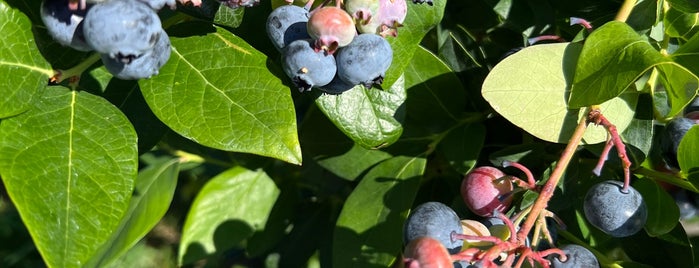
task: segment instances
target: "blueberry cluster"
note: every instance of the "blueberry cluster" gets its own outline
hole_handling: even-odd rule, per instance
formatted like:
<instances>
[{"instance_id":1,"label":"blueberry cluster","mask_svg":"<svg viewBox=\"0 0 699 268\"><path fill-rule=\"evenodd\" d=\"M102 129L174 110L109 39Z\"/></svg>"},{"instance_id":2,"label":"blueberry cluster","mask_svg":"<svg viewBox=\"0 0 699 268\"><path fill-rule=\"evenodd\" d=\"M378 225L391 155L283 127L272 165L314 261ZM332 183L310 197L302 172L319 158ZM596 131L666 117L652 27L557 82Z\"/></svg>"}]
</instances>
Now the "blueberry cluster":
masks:
<instances>
[{"instance_id":1,"label":"blueberry cluster","mask_svg":"<svg viewBox=\"0 0 699 268\"><path fill-rule=\"evenodd\" d=\"M287 75L301 92L308 91L315 87L328 94L339 94L359 85L369 88L382 83L386 70L390 67L393 57L393 50L385 38L397 35L397 27L401 26L407 12L407 5L405 0L346 0L343 6L319 6L311 11L312 1L304 7L285 5L275 8L268 17L266 27L269 38L282 56L282 67Z\"/></svg>"},{"instance_id":2,"label":"blueberry cluster","mask_svg":"<svg viewBox=\"0 0 699 268\"><path fill-rule=\"evenodd\" d=\"M160 68L168 61L171 52L169 37L162 27L157 11L167 5L171 7L175 6L175 0L122 0L90 1L85 5L76 8L69 0L43 0L41 10L41 17L49 33L58 43L82 51L95 51L99 53L107 70L116 77L121 79L134 80L145 78L158 74Z\"/></svg>"}]
</instances>

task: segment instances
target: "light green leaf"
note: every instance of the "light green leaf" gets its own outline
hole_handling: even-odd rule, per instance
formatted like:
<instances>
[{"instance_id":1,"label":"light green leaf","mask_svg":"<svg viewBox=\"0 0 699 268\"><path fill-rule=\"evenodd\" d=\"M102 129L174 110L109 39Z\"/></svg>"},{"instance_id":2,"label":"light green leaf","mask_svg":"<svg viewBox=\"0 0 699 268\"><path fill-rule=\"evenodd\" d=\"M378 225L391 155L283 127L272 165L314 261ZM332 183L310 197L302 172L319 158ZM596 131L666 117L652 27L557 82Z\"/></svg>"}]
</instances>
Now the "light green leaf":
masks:
<instances>
[{"instance_id":1,"label":"light green leaf","mask_svg":"<svg viewBox=\"0 0 699 268\"><path fill-rule=\"evenodd\" d=\"M483 96L497 112L519 127L539 138L550 142L567 143L579 121L585 114L585 109L568 109L567 102L568 90L573 74L573 70L581 48L581 44L573 43L559 43L530 46L506 58L492 69L483 83L482 92ZM634 92L630 92L601 104L601 111L609 120L615 124L619 132L623 132L633 118L638 95ZM598 143L606 140L607 134L603 127L589 127L583 139L587 143Z\"/></svg>"},{"instance_id":2,"label":"light green leaf","mask_svg":"<svg viewBox=\"0 0 699 268\"><path fill-rule=\"evenodd\" d=\"M164 158L159 160L158 162L140 171L137 178L133 196L129 205L129 208L121 222L117 231L113 233L111 239L101 248L100 253L96 255L85 267L102 267L115 261L135 245L157 224L169 209L175 190L179 173L179 159Z\"/></svg>"},{"instance_id":3,"label":"light green leaf","mask_svg":"<svg viewBox=\"0 0 699 268\"><path fill-rule=\"evenodd\" d=\"M681 38L686 40L692 37L699 29L699 13L687 13L681 12L675 9L671 8L666 13L664 17L663 24L665 27L665 32L668 36L672 37Z\"/></svg>"},{"instance_id":4,"label":"light green leaf","mask_svg":"<svg viewBox=\"0 0 699 268\"><path fill-rule=\"evenodd\" d=\"M173 47L172 54L168 62L154 78L140 81L141 90L148 104L159 119L179 134L203 145L223 150L250 153L277 158L295 164L301 164L301 153L297 135L295 112L289 89L267 68L267 57L238 37L223 29L217 27L216 32L201 36L194 36L182 38L171 38Z\"/></svg>"},{"instance_id":5,"label":"light green leaf","mask_svg":"<svg viewBox=\"0 0 699 268\"><path fill-rule=\"evenodd\" d=\"M49 267L80 267L93 256L102 244L109 239L127 210L132 193L137 167L136 133L124 115L115 107L103 99L85 92L70 91L61 87L49 87L41 99L37 100L29 111L18 116L0 122L0 173L11 199L17 208L37 247Z\"/></svg>"},{"instance_id":6,"label":"light green leaf","mask_svg":"<svg viewBox=\"0 0 699 268\"><path fill-rule=\"evenodd\" d=\"M53 71L48 63L39 52L34 40L31 22L27 16L18 10L11 8L5 1L0 1L0 32L4 33L0 41L0 64L0 73L3 77L0 81L0 96L4 96L0 100L0 119L16 115L29 109L42 90L46 88L49 77L53 76Z\"/></svg>"},{"instance_id":7,"label":"light green leaf","mask_svg":"<svg viewBox=\"0 0 699 268\"><path fill-rule=\"evenodd\" d=\"M413 57L414 52L418 49L420 43L426 34L441 21L445 11L446 1L433 1L434 5L432 6L425 4L413 4L411 0L400 0L408 2L408 11L402 27L398 27L398 33L397 37L386 37L393 49L393 60L391 66L387 72L383 82L384 88L391 86L398 81L407 65L409 64Z\"/></svg>"},{"instance_id":8,"label":"light green leaf","mask_svg":"<svg viewBox=\"0 0 699 268\"><path fill-rule=\"evenodd\" d=\"M665 58L629 26L623 22L613 21L602 26L596 30L586 39L578 60L568 103L571 108L579 108L599 104L614 98L633 86L634 81L656 64L665 61L670 61Z\"/></svg>"},{"instance_id":9,"label":"light green leaf","mask_svg":"<svg viewBox=\"0 0 699 268\"><path fill-rule=\"evenodd\" d=\"M264 171L251 171L238 166L223 172L212 179L200 190L191 207L184 224L179 250L179 265L186 264L216 253L220 253L238 244L263 228L280 191L272 180Z\"/></svg>"},{"instance_id":10,"label":"light green leaf","mask_svg":"<svg viewBox=\"0 0 699 268\"><path fill-rule=\"evenodd\" d=\"M695 76L699 76L699 64L695 64L699 61L699 34L696 34L681 46L671 55L673 60L686 68L692 72Z\"/></svg>"},{"instance_id":11,"label":"light green leaf","mask_svg":"<svg viewBox=\"0 0 699 268\"><path fill-rule=\"evenodd\" d=\"M695 97L699 88L699 78L681 65L673 62L667 62L656 66L659 75L660 81L663 85L667 94L667 100L670 106L670 111L666 116L671 117L681 113L686 105L690 103Z\"/></svg>"},{"instance_id":12,"label":"light green leaf","mask_svg":"<svg viewBox=\"0 0 699 268\"><path fill-rule=\"evenodd\" d=\"M389 267L394 262L402 247L402 227L419 187L420 179L425 169L426 162L425 158L399 156L382 162L370 170L348 198L344 205L337 221L333 238L333 267Z\"/></svg>"},{"instance_id":13,"label":"light green leaf","mask_svg":"<svg viewBox=\"0 0 699 268\"><path fill-rule=\"evenodd\" d=\"M367 148L375 148L384 147L391 144L397 140L402 132L401 122L405 115L404 111L401 107L406 97L403 77L391 87L383 90L375 89L366 89L360 86L338 95L323 94L316 99L316 104L339 129L358 144Z\"/></svg>"},{"instance_id":14,"label":"light green leaf","mask_svg":"<svg viewBox=\"0 0 699 268\"><path fill-rule=\"evenodd\" d=\"M687 132L680 142L678 149L677 156L681 171L695 186L699 185L699 154L696 152L699 152L699 128L695 125Z\"/></svg>"}]
</instances>

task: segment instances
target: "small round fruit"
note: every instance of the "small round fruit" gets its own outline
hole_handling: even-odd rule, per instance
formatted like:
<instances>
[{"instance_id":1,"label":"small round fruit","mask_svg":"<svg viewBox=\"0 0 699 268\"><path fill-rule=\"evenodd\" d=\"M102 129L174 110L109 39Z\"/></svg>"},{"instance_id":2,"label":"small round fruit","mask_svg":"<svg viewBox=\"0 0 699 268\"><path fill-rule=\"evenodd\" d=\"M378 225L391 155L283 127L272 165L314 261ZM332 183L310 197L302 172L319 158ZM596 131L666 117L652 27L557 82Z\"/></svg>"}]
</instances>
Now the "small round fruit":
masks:
<instances>
[{"instance_id":1,"label":"small round fruit","mask_svg":"<svg viewBox=\"0 0 699 268\"><path fill-rule=\"evenodd\" d=\"M468 208L474 213L480 216L487 217L491 217L495 211L502 213L508 209L511 203L513 187L511 180L503 172L496 168L487 166L484 166L476 168L467 174L462 181L461 188L461 194L464 201Z\"/></svg>"},{"instance_id":2,"label":"small round fruit","mask_svg":"<svg viewBox=\"0 0 699 268\"><path fill-rule=\"evenodd\" d=\"M64 46L68 46L80 51L89 51L93 49L87 43L82 29L84 18L90 6L85 9L75 10L69 9L68 0L45 0L41 2L40 14L41 18L49 34L55 41Z\"/></svg>"},{"instance_id":3,"label":"small round fruit","mask_svg":"<svg viewBox=\"0 0 699 268\"><path fill-rule=\"evenodd\" d=\"M335 62L335 58L324 51L316 51L313 47L313 43L308 39L293 41L282 50L282 66L286 74L292 81L295 86L302 92L311 90L312 87L321 87L326 85L331 82L336 73L337 67Z\"/></svg>"},{"instance_id":4,"label":"small round fruit","mask_svg":"<svg viewBox=\"0 0 699 268\"><path fill-rule=\"evenodd\" d=\"M415 239L426 236L434 238L441 242L448 251L452 253L457 252L461 249L463 242L452 240L451 233L463 234L463 230L460 219L454 210L444 204L437 202L426 202L416 207L410 214L404 226L404 241L406 244Z\"/></svg>"},{"instance_id":5,"label":"small round fruit","mask_svg":"<svg viewBox=\"0 0 699 268\"><path fill-rule=\"evenodd\" d=\"M452 268L453 266L450 255L446 248L436 239L429 237L419 237L409 242L404 250L405 264L405 268Z\"/></svg>"},{"instance_id":6,"label":"small round fruit","mask_svg":"<svg viewBox=\"0 0 699 268\"><path fill-rule=\"evenodd\" d=\"M121 61L118 59L112 58L105 54L101 54L101 58L106 68L111 74L120 79L129 80L136 80L151 77L158 74L160 69L169 59L171 52L171 44L168 35L163 29L157 42L152 50L148 51L140 56L128 62Z\"/></svg>"},{"instance_id":7,"label":"small round fruit","mask_svg":"<svg viewBox=\"0 0 699 268\"><path fill-rule=\"evenodd\" d=\"M380 0L344 0L344 9L354 18L356 26L368 24L378 13L380 4Z\"/></svg>"},{"instance_id":8,"label":"small round fruit","mask_svg":"<svg viewBox=\"0 0 699 268\"><path fill-rule=\"evenodd\" d=\"M316 41L315 45L316 49L320 49L328 51L328 53L333 54L337 48L347 46L354 38L356 33L354 21L349 14L340 8L332 6L326 6L314 10L311 14L307 26L308 34Z\"/></svg>"},{"instance_id":9,"label":"small round fruit","mask_svg":"<svg viewBox=\"0 0 699 268\"><path fill-rule=\"evenodd\" d=\"M551 263L551 268L596 268L600 267L599 263L594 254L584 247L574 244L569 244L560 248L566 255L566 261L561 261L558 255L549 255L548 258Z\"/></svg>"},{"instance_id":10,"label":"small round fruit","mask_svg":"<svg viewBox=\"0 0 699 268\"><path fill-rule=\"evenodd\" d=\"M159 39L159 36L162 32L161 22L156 12L145 3L135 0L122 0L118 1L109 1L95 4L85 16L83 30L88 44L96 51L103 54L108 54L111 58L128 59L132 59L138 57L147 51L151 50Z\"/></svg>"},{"instance_id":11,"label":"small round fruit","mask_svg":"<svg viewBox=\"0 0 699 268\"><path fill-rule=\"evenodd\" d=\"M356 85L361 83L364 87L369 88L382 83L386 72L392 63L393 55L393 51L389 43L383 38L374 34L360 34L347 46L340 49L336 56L338 68L338 76L347 83Z\"/></svg>"},{"instance_id":12,"label":"small round fruit","mask_svg":"<svg viewBox=\"0 0 699 268\"><path fill-rule=\"evenodd\" d=\"M647 218L647 207L640 193L629 185L627 192L623 192L623 183L618 181L609 180L594 185L589 189L585 197L583 206L585 217L592 225L611 236L616 237L625 237L633 235L642 229L646 222Z\"/></svg>"},{"instance_id":13,"label":"small round fruit","mask_svg":"<svg viewBox=\"0 0 699 268\"><path fill-rule=\"evenodd\" d=\"M273 10L268 17L266 23L266 27L267 33L274 46L280 51L287 45L294 41L302 39L311 39L307 31L307 24L309 17L309 12L304 8L293 5L284 5Z\"/></svg>"},{"instance_id":14,"label":"small round fruit","mask_svg":"<svg viewBox=\"0 0 699 268\"><path fill-rule=\"evenodd\" d=\"M324 86L318 88L322 91L328 94L334 95L338 95L351 89L355 87L357 85L348 83L341 79L336 75L331 82Z\"/></svg>"},{"instance_id":15,"label":"small round fruit","mask_svg":"<svg viewBox=\"0 0 699 268\"><path fill-rule=\"evenodd\" d=\"M692 126L694 126L696 123L693 119L682 117L671 119L666 125L661 134L660 142L661 146L661 154L668 167L679 170L680 169L677 156L679 145L682 139Z\"/></svg>"}]
</instances>

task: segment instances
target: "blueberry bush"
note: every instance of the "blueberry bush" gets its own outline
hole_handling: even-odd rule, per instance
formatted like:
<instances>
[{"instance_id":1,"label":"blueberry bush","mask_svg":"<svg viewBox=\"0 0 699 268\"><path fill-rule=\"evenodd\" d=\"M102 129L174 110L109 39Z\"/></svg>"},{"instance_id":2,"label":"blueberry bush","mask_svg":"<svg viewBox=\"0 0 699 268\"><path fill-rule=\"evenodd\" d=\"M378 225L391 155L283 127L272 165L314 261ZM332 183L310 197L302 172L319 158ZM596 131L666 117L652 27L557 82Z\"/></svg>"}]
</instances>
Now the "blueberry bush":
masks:
<instances>
[{"instance_id":1,"label":"blueberry bush","mask_svg":"<svg viewBox=\"0 0 699 268\"><path fill-rule=\"evenodd\" d=\"M0 267L583 267L694 267L699 191L699 72L699 5L694 0L530 0L348 0L342 1L268 0L0 0L0 179Z\"/></svg>"}]
</instances>

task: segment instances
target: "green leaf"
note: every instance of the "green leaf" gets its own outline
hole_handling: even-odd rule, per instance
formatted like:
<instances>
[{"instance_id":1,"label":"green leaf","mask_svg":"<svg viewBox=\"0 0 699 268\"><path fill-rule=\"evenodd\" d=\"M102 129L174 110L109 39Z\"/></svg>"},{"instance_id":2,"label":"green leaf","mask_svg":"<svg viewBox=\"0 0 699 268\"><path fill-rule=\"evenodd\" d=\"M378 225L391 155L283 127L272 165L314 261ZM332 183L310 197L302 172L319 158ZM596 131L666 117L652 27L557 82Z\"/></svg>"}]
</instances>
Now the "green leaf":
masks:
<instances>
[{"instance_id":1,"label":"green leaf","mask_svg":"<svg viewBox=\"0 0 699 268\"><path fill-rule=\"evenodd\" d=\"M405 115L404 111L401 107L406 97L404 85L404 79L399 79L392 87L383 90L375 89L366 89L360 86L338 95L323 94L316 99L316 104L339 129L358 144L367 148L378 148L387 146L395 142L400 136L403 129L401 123Z\"/></svg>"},{"instance_id":2,"label":"green leaf","mask_svg":"<svg viewBox=\"0 0 699 268\"><path fill-rule=\"evenodd\" d=\"M255 231L263 228L280 191L272 180L263 170L253 171L237 166L218 175L212 179L200 190L191 207L184 224L179 250L179 265L186 264L216 253L220 253L238 244L252 235Z\"/></svg>"},{"instance_id":3,"label":"green leaf","mask_svg":"<svg viewBox=\"0 0 699 268\"><path fill-rule=\"evenodd\" d=\"M632 86L635 80L656 64L667 60L630 27L623 22L613 21L602 26L596 30L586 39L575 70L574 80L571 89L570 97L568 101L570 108L579 108L599 104L618 96Z\"/></svg>"},{"instance_id":4,"label":"green leaf","mask_svg":"<svg viewBox=\"0 0 699 268\"><path fill-rule=\"evenodd\" d=\"M636 181L632 186L641 193L648 209L648 216L647 221L644 227L647 233L653 237L662 235L672 231L679 222L680 213L674 198L656 183L654 181L647 179L642 179Z\"/></svg>"},{"instance_id":5,"label":"green leaf","mask_svg":"<svg viewBox=\"0 0 699 268\"><path fill-rule=\"evenodd\" d=\"M21 115L0 122L0 173L7 191L18 210L38 249L49 267L79 267L92 257L103 243L109 239L127 210L134 184L137 168L136 134L126 117L115 107L103 99L84 92L71 91L61 87L49 87L41 99L37 100L34 107Z\"/></svg>"},{"instance_id":6,"label":"green leaf","mask_svg":"<svg viewBox=\"0 0 699 268\"><path fill-rule=\"evenodd\" d=\"M557 44L546 44L527 47L505 59L493 68L484 81L482 88L483 96L497 112L519 127L539 138L550 142L567 143L571 136L581 117L585 115L585 109L568 109L566 101L568 87L573 75L573 70L581 48L581 44L573 43L559 43ZM623 132L633 118L638 93L630 92L601 104L601 110L608 119L615 124L619 132ZM587 143L598 143L606 140L607 134L603 127L589 127L583 139Z\"/></svg>"},{"instance_id":7,"label":"green leaf","mask_svg":"<svg viewBox=\"0 0 699 268\"><path fill-rule=\"evenodd\" d=\"M166 158L158 159L158 162L139 171L133 195L130 202L129 207L117 231L113 233L111 239L101 248L101 252L94 257L85 267L102 267L115 261L135 245L158 223L168 210L173 197L177 183L177 179L179 171L179 159Z\"/></svg>"},{"instance_id":8,"label":"green leaf","mask_svg":"<svg viewBox=\"0 0 699 268\"><path fill-rule=\"evenodd\" d=\"M289 89L267 68L267 57L237 37L223 29L217 27L216 32L201 36L193 36L182 38L171 38L173 48L171 57L167 63L154 78L140 81L141 90L148 104L159 119L179 134L203 145L223 150L250 153L277 158L295 164L301 164L301 153L297 135L295 112Z\"/></svg>"},{"instance_id":9,"label":"green leaf","mask_svg":"<svg viewBox=\"0 0 699 268\"><path fill-rule=\"evenodd\" d=\"M233 9L223 5L220 5L214 17L213 22L217 24L226 26L234 28L238 27L241 23L243 19L245 8L239 8Z\"/></svg>"},{"instance_id":10,"label":"green leaf","mask_svg":"<svg viewBox=\"0 0 699 268\"><path fill-rule=\"evenodd\" d=\"M446 1L435 1L433 6L425 4L413 4L411 0L400 0L403 1L408 1L408 11L402 27L398 27L398 34L396 38L390 37L387 38L393 49L393 60L391 66L387 71L383 83L384 87L390 87L399 80L404 70L411 61L414 53L418 48L425 35L442 20L446 4Z\"/></svg>"},{"instance_id":11,"label":"green leaf","mask_svg":"<svg viewBox=\"0 0 699 268\"><path fill-rule=\"evenodd\" d=\"M405 70L405 83L408 93L408 99L406 103L408 116L412 118L416 124L433 132L441 132L446 130L458 123L466 105L465 91L461 82L454 72L443 62L436 56L421 46L416 52L412 60Z\"/></svg>"},{"instance_id":12,"label":"green leaf","mask_svg":"<svg viewBox=\"0 0 699 268\"><path fill-rule=\"evenodd\" d=\"M692 72L695 76L699 76L699 64L695 64L699 61L699 34L695 34L693 37L681 46L671 55L673 60L686 68Z\"/></svg>"},{"instance_id":13,"label":"green leaf","mask_svg":"<svg viewBox=\"0 0 699 268\"><path fill-rule=\"evenodd\" d=\"M663 24L665 27L665 32L668 36L672 37L681 38L687 40L691 38L699 29L699 13L687 13L681 12L671 7L666 13L664 17Z\"/></svg>"},{"instance_id":14,"label":"green leaf","mask_svg":"<svg viewBox=\"0 0 699 268\"><path fill-rule=\"evenodd\" d=\"M670 111L666 116L671 117L681 113L686 105L690 103L695 97L699 88L699 77L683 67L683 66L673 62L668 62L656 66L659 75L660 81L664 87L667 93L667 100L670 105Z\"/></svg>"},{"instance_id":15,"label":"green leaf","mask_svg":"<svg viewBox=\"0 0 699 268\"><path fill-rule=\"evenodd\" d=\"M677 155L678 161L682 174L686 176L694 185L699 185L699 154L696 153L699 152L699 127L693 125L685 135L680 142Z\"/></svg>"},{"instance_id":16,"label":"green leaf","mask_svg":"<svg viewBox=\"0 0 699 268\"><path fill-rule=\"evenodd\" d=\"M476 164L479 155L485 140L486 130L482 124L478 123L474 123L472 124L464 124L448 132L444 138L439 144L437 150L442 153L448 162L455 170L463 175L467 174Z\"/></svg>"},{"instance_id":17,"label":"green leaf","mask_svg":"<svg viewBox=\"0 0 699 268\"><path fill-rule=\"evenodd\" d=\"M424 172L426 163L424 158L399 156L382 162L370 170L346 200L336 224L333 240L333 267L388 267L394 262L402 247L402 226L411 207L420 183L420 178Z\"/></svg>"},{"instance_id":18,"label":"green leaf","mask_svg":"<svg viewBox=\"0 0 699 268\"><path fill-rule=\"evenodd\" d=\"M325 158L317 160L319 165L340 177L351 181L357 178L366 170L377 163L378 163L391 157L391 154L378 150L365 148L355 144L350 150L340 155Z\"/></svg>"},{"instance_id":19,"label":"green leaf","mask_svg":"<svg viewBox=\"0 0 699 268\"><path fill-rule=\"evenodd\" d=\"M683 12L692 13L694 13L699 12L699 2L694 0L668 0L669 3L671 7L679 10Z\"/></svg>"},{"instance_id":20,"label":"green leaf","mask_svg":"<svg viewBox=\"0 0 699 268\"><path fill-rule=\"evenodd\" d=\"M40 53L34 42L31 22L25 14L11 7L3 1L0 1L0 31L4 36L0 42L0 62L0 73L3 77L0 81L0 96L4 96L0 100L0 119L16 115L29 109L46 86L49 77L53 76L53 70Z\"/></svg>"}]
</instances>

